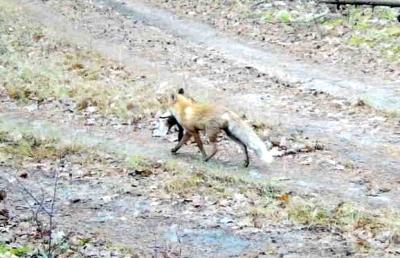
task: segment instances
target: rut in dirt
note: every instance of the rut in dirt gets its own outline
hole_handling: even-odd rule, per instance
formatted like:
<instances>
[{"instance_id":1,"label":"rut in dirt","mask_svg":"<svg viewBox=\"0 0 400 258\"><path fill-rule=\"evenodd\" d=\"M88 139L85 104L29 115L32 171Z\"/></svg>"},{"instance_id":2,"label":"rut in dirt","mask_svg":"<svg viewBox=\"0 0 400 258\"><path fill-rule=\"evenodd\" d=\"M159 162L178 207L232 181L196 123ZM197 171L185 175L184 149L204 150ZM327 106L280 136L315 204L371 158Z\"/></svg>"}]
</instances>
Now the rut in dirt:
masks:
<instances>
[{"instance_id":1,"label":"rut in dirt","mask_svg":"<svg viewBox=\"0 0 400 258\"><path fill-rule=\"evenodd\" d=\"M389 151L395 150L399 139L394 133L395 127L381 128L388 124L394 125L374 113L373 120L361 125L356 124L368 118L368 111L362 110L359 115L343 114L333 117L302 112L302 101L319 103L341 101L337 98L326 97L321 100L312 96L302 99L307 94L301 94L297 101L299 113L294 112L292 107L285 107L284 97L289 96L295 99L294 89L282 89L268 85L260 87L252 81L258 68L256 63L250 67L248 57L235 56L236 49L221 53L227 57L223 62L228 63L222 70L222 75L231 69L248 70L249 74L242 77L248 87L244 89L233 83L231 88L223 89L207 75L202 76L193 72L189 88L195 93L207 91L212 100L235 107L263 121L279 121L273 128L281 138L293 134L307 139L314 138L325 144L323 149L309 153L297 153L290 158L286 157L279 158L267 169L254 162L249 170L234 169L241 164L234 158L240 155L222 140L221 156L209 164L202 163L197 152L188 146L177 156L172 157L169 150L173 143L151 137L149 128L144 126L135 132L129 131L132 127L126 126L119 131L112 127L82 127L82 120L63 118L65 110L50 109L0 115L0 127L10 132L25 128L30 132L48 137L57 137L67 141L80 143L89 148L98 149L117 156L129 157L135 155L145 156L155 160L178 160L188 166L197 166L200 170L217 167L225 172L240 173L245 182L269 179L275 181L287 191L325 201L327 205L336 205L344 201L355 202L360 207L400 207L397 185L399 158ZM177 244L177 226L183 225L183 241L190 255L190 249L196 253L206 252L210 257L219 254L239 255L251 250L264 248L265 240L285 246L281 252L296 255L316 254L327 256L336 254L347 255L353 251L342 235L332 232L321 232L299 227L269 225L266 232L241 232L217 229L201 224L209 218L205 213L202 221L196 221L182 210L175 213L170 201L163 202L158 199L150 201L152 192L146 191L141 195L125 195L112 202L96 203L99 195L106 196L112 191L119 191L121 186L131 187L123 174L115 177L93 178L87 180L65 181L62 187L67 202L71 195L89 201L90 209L86 209L86 203L76 205L74 212L80 212L80 222L63 220L64 226L73 229L82 226L126 245L144 245L151 251L155 245L152 238L156 232L163 241ZM138 48L106 33L99 35L91 31L92 25L79 27L80 19L74 25L60 14L54 14L45 7L35 14L46 13L37 18L50 26L57 27L60 20L63 27L67 27L73 41L80 43L84 41L99 52L135 68L161 71L157 83L161 84L180 79L179 66L172 71L167 69L176 65L180 60L173 60L168 64L160 64L169 56L147 47ZM178 50L189 56L205 50L200 45L210 44L175 33ZM390 191L369 195L366 182L370 178L377 184L392 180ZM144 19L136 25L145 31L144 36L150 31L162 38L169 27L159 29L148 25L155 24ZM355 161L357 168L355 172L334 160L339 157L341 162ZM159 177L140 182L140 187L150 188ZM126 19L124 24L131 22L131 12L121 12L120 7L115 6ZM150 210L153 203L156 208L149 216L136 215ZM212 70L220 64L210 62L207 70ZM36 8L46 6L37 2L32 5ZM202 250L203 245L212 245L209 250ZM129 58L141 52L143 56L136 58ZM189 39L190 47L182 48ZM237 44L224 37L226 43ZM144 55L150 53L154 59L149 59ZM159 211L172 212L160 216ZM218 218L225 219L223 214L218 214ZM263 76L260 80L271 80ZM367 135L364 130L372 130ZM222 42L217 40L216 47ZM235 60L231 64L226 60ZM329 243L322 247L320 243ZM199 67L189 66L194 70ZM141 20L134 16L135 21ZM367 169L370 174L365 176ZM129 234L132 238L125 238ZM106 1L113 4L117 2Z\"/></svg>"},{"instance_id":2,"label":"rut in dirt","mask_svg":"<svg viewBox=\"0 0 400 258\"><path fill-rule=\"evenodd\" d=\"M289 81L293 83L300 83L303 88L320 90L336 96L352 100L361 99L367 102L373 107L377 109L395 113L400 113L400 81L394 82L390 82L386 81L382 78L369 78L364 75L355 76L356 73L348 71L341 71L340 68L330 67L321 67L298 61L273 49L261 49L256 46L238 41L228 37L219 32L215 29L207 25L185 19L182 19L167 11L150 6L138 1L95 0L98 4L113 8L122 14L151 26L154 26L183 39L215 49L224 53L226 57L247 66L253 67L262 72L285 81Z\"/></svg>"},{"instance_id":3,"label":"rut in dirt","mask_svg":"<svg viewBox=\"0 0 400 258\"><path fill-rule=\"evenodd\" d=\"M306 137L320 141L325 145L329 155L339 156L344 162L351 161L360 167L361 174L369 173L367 179L341 174L321 166L314 167L313 174L308 174L301 167L288 174L291 179L295 180L305 188L323 191L327 188L335 189L336 185L340 185L344 181L351 186L345 191L338 191L342 194L350 196L354 195L364 199L364 194L360 194L366 186L361 182L370 180L379 184L383 182L394 184L391 192L377 198L383 203L389 204L399 189L395 185L400 176L399 172L400 160L397 154L400 143L400 134L396 134L397 127L387 122L380 116L370 118L367 110L355 115L341 114L328 116L305 113L294 113L292 107L287 108L282 100L285 94L294 95L290 89L257 88L252 83L253 77L244 77L250 86L240 90L234 88L222 91L220 86L207 76L201 76L194 74L188 82L190 89L197 93L207 91L208 95L226 105L240 108L245 113L264 121L279 121L275 128L281 135L302 134ZM169 65L158 61L167 58L166 56L155 56L154 61L149 61L142 55L154 51L148 48L141 49L129 44L123 40L119 40L118 35L104 33L98 34L94 26L81 26L78 19L74 24L57 14L46 5L36 2L30 6L37 18L49 27L60 26L64 31L68 31L68 36L81 43L89 42L93 48L109 57L122 62L136 69L150 70L159 72L158 84L162 85L167 82L175 83L182 80L181 73L168 71L168 67L174 65L176 60L171 60ZM127 23L136 23L137 20L144 19L142 14L138 15L129 5L118 3L116 7L124 16ZM159 29L149 26L145 23L136 25L161 37L165 36L163 28ZM196 45L206 44L197 42L190 44L193 52L186 53L190 56L205 49ZM319 105L325 105L324 101L312 96L306 100L311 103L315 102ZM183 46L188 41L175 38L177 47ZM106 1L99 1L104 4L108 3L113 5L118 2ZM297 104L302 108L303 99L299 99ZM175 23L176 18L167 13ZM327 152L321 154L326 160ZM172 28L164 28L168 32ZM235 64L228 64L236 68ZM317 179L315 175L322 175ZM335 99L327 101L339 101ZM184 48L183 53L188 50Z\"/></svg>"},{"instance_id":4,"label":"rut in dirt","mask_svg":"<svg viewBox=\"0 0 400 258\"><path fill-rule=\"evenodd\" d=\"M170 149L175 143L165 143L165 140L152 137L150 131L134 133L125 131L119 132L112 129L107 130L87 127L56 124L50 120L42 120L47 115L23 113L5 113L1 115L0 129L11 131L27 130L35 135L52 138L56 137L65 142L75 142L90 148L98 149L109 153L124 157L145 156L155 160L175 160L186 163L188 166L193 165L212 168L216 166L228 173L239 177L246 181L251 182L259 180L268 180L272 182L278 187L303 195L313 195L318 194L326 204L333 205L343 201L348 201L361 207L390 208L400 207L400 202L394 190L390 192L374 196L368 196L365 186L358 184L352 180L348 181L340 177L325 177L315 178L314 173L310 171L306 172L300 167L294 163L288 163L278 158L267 167L258 161L256 157L252 157L252 165L247 169L243 169L240 162L232 158L242 154L229 151L225 145L221 146L220 152L227 156L222 160L218 157L208 163L203 162L200 155L194 147L186 146L177 156L170 154ZM292 169L286 169L287 165Z\"/></svg>"},{"instance_id":5,"label":"rut in dirt","mask_svg":"<svg viewBox=\"0 0 400 258\"><path fill-rule=\"evenodd\" d=\"M57 230L92 236L120 246L129 246L136 252L143 252L147 255L153 253L165 252L180 253L177 257L233 257L265 252L265 248L272 249L279 254L307 255L311 253L320 256L329 256L337 254L346 255L355 252L350 241L339 232L332 230L322 230L293 225L277 225L272 223L262 230L241 228L231 229L231 222L241 219L224 212L209 213L208 209L197 209L195 214L189 212L192 206L189 200L164 195L154 186L156 181L165 179L162 175L146 176L134 176L124 173L76 177L80 173L72 168L69 176L62 176L58 183L56 213ZM91 149L103 150L117 156L147 155L155 159L168 159L168 154L141 142L138 136L133 141L103 132L81 128L64 127L34 118L21 118L25 115L20 113L14 119L11 115L1 116L0 129L17 132L26 130L34 135L52 138L57 136L62 141L80 143ZM30 189L44 188L52 190L53 178L36 166L29 170L29 180L25 182ZM22 214L26 210L26 204L17 191L10 191L9 198ZM8 175L16 174L12 169L0 166L2 173L0 177L0 187L7 188ZM147 138L143 137L143 142L149 142ZM193 157L187 157L193 164ZM69 169L63 167L64 174ZM321 248L321 240L324 244Z\"/></svg>"}]
</instances>

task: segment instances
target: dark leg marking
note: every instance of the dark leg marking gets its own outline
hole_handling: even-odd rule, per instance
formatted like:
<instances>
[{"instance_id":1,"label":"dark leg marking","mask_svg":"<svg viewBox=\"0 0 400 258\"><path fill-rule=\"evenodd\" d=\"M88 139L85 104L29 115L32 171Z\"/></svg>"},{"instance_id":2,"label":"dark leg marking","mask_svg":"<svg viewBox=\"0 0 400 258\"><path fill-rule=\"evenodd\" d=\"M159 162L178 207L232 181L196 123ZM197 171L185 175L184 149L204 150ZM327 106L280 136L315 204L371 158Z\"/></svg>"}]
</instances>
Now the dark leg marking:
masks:
<instances>
[{"instance_id":1,"label":"dark leg marking","mask_svg":"<svg viewBox=\"0 0 400 258\"><path fill-rule=\"evenodd\" d=\"M235 142L241 146L244 152L245 156L244 166L247 167L249 166L249 158L247 146L239 139L230 132L228 128L225 128L224 130L228 137L232 139Z\"/></svg>"},{"instance_id":2,"label":"dark leg marking","mask_svg":"<svg viewBox=\"0 0 400 258\"><path fill-rule=\"evenodd\" d=\"M180 142L172 149L171 148L171 152L175 154L183 145L184 144L190 139L191 135L189 132L185 132L185 133L182 138Z\"/></svg>"}]
</instances>

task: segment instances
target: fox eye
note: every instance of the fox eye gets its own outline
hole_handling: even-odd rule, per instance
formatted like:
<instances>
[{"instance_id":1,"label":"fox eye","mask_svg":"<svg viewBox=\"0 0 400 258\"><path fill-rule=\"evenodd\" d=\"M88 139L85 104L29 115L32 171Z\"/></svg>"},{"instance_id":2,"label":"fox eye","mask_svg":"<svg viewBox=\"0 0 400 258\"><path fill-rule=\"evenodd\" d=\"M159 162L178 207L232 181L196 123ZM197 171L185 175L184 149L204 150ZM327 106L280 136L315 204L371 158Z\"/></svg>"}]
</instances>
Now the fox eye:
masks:
<instances>
[{"instance_id":1,"label":"fox eye","mask_svg":"<svg viewBox=\"0 0 400 258\"><path fill-rule=\"evenodd\" d=\"M170 96L172 101L175 101L176 99L176 98L175 94L171 94L171 96Z\"/></svg>"}]
</instances>

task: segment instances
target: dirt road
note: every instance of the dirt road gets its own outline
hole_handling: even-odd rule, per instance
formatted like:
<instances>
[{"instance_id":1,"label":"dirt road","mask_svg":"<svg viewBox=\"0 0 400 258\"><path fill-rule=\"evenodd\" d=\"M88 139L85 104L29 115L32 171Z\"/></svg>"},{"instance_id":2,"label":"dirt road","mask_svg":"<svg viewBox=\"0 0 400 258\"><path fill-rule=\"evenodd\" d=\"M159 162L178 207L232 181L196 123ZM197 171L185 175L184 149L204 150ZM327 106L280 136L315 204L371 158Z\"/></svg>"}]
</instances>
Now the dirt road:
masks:
<instances>
[{"instance_id":1,"label":"dirt road","mask_svg":"<svg viewBox=\"0 0 400 258\"><path fill-rule=\"evenodd\" d=\"M99 114L84 105L83 110L74 109L64 97L52 96L38 108L30 102L24 103L13 100L8 93L3 94L1 103L3 131L11 131L37 123L30 132L36 135L55 136L70 141L77 141L85 146L123 157L141 155L153 160L174 161L190 171L204 171L206 175L232 174L241 178L245 185L258 180L272 182L281 192L316 201L332 209L346 201L361 210L372 209L398 211L400 204L400 125L398 117L381 110L396 109L397 87L383 87L386 94L394 97L393 101L384 102L385 108L381 108L382 101L375 99L377 104L370 107L357 100L363 96L378 96L383 90L376 87L377 78L368 80L371 84L361 90L358 78L344 74L332 79L337 70L323 71L303 61L298 62L250 42L243 42L196 22L181 20L169 13L136 1L100 1L19 1L26 15L46 29L44 38L59 37L71 42L49 51L68 53L70 44L93 51L124 68L114 68L113 76L101 75L94 80L103 82L107 85L118 84L117 90L135 90L137 82L144 84L135 94L143 102L160 97L172 88L184 87L193 98L221 103L246 116L265 138L272 140L279 148L299 150L294 154L281 157L267 169L255 161L248 170L238 169L240 151L232 144L222 139L223 150L212 164L200 163L195 149L187 147L180 156L170 157L169 148L174 144L164 139L151 138L151 124L162 107L146 106L144 117L128 125L110 114ZM86 234L98 235L103 239L126 246L130 246L140 254L157 256L164 252L176 256L195 257L214 256L238 256L268 253L287 257L311 254L318 256L347 255L363 251L356 247L357 238L335 230L309 229L291 223L266 221L261 228L240 224L246 216L240 213L240 193L232 190L234 207L227 216L228 205L222 205L204 190L200 191L200 201L195 193L176 195L164 190L164 184L154 185L154 181L169 181L169 173L156 173L151 176L126 180L127 174L118 171L109 175L95 176L74 185L69 180L62 181L60 193L69 191L72 196L60 196L61 203L79 199L78 205L66 208L60 214L77 213L79 218L58 219L58 224L66 231L74 231L77 225ZM368 250L373 253L396 252L378 245L375 234ZM130 189L133 184L139 191L127 196L116 189ZM51 183L51 178L44 179L40 174L34 175L33 182ZM100 59L100 69L109 69ZM251 202L251 198L246 195L244 203ZM91 207L95 212L85 210L85 206ZM92 99L88 107L97 105ZM12 168L9 174L19 170Z\"/></svg>"}]
</instances>

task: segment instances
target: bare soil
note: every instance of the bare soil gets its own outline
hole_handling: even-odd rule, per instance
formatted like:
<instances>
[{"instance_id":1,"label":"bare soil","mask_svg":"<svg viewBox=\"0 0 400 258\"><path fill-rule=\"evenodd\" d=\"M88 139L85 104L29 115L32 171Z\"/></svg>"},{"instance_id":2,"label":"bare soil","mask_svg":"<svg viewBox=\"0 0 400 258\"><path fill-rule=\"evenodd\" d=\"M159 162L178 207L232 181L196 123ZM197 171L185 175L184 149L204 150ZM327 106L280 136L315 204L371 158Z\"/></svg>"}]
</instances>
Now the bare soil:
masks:
<instances>
[{"instance_id":1,"label":"bare soil","mask_svg":"<svg viewBox=\"0 0 400 258\"><path fill-rule=\"evenodd\" d=\"M382 49L377 45L371 44L351 44L352 40L361 34L367 38L374 31L390 26L399 27L395 16L389 22L383 14L387 12L398 14L398 8L391 9L379 7L375 9L363 6L343 6L339 10L333 5L319 4L315 1L304 1L300 0L290 1L217 1L212 2L187 0L179 1L147 0L146 2L173 12L180 16L198 20L209 24L228 33L234 37L243 38L267 49L286 52L302 60L307 60L325 67L333 65L362 76L374 75L381 78L394 80L398 82L400 72L398 52L393 58L385 58ZM281 18L280 13L288 13L288 22ZM396 35L394 39L397 44L399 39Z\"/></svg>"},{"instance_id":2,"label":"bare soil","mask_svg":"<svg viewBox=\"0 0 400 258\"><path fill-rule=\"evenodd\" d=\"M76 254L86 257L149 257L220 257L243 256L256 257L266 255L286 257L310 256L323 257L354 255L395 255L399 253L398 228L377 230L368 223L347 228L336 225L336 212L346 202L362 213L375 211L381 214L396 214L387 225L398 224L400 165L400 124L398 118L356 102L277 79L205 46L180 37L135 18L132 13L115 8L104 1L21 1L19 6L30 21L44 27L43 46L32 45L28 52L43 51L49 42L56 45L48 55L52 58L83 49L94 52L103 58L95 59L101 66L98 76L86 80L94 85L101 83L120 92L135 91L135 96L129 96L129 105L137 106L124 115L105 110L93 97L82 100L76 97L49 97L39 103L37 99L18 101L6 89L6 81L2 81L0 110L2 130L8 133L32 134L36 137L56 137L65 142L78 142L85 151L67 154L62 160L48 158L12 163L2 162L1 189L7 189L7 200L1 204L12 214L3 225L2 243L22 245L31 244L40 248L42 242L35 232L26 195L20 188L21 183L38 196L43 188L50 199L55 170L59 173L55 231L64 233L63 242L68 244L62 255L67 256ZM183 86L190 95L200 101L218 102L247 117L262 137L288 153L266 168L253 157L250 169L242 169L240 148L221 137L221 151L212 163L202 163L195 147L187 145L178 156L172 156L169 151L176 135L161 139L152 137L152 127L164 107L155 103L169 91ZM69 87L75 82L76 71L66 70L69 80L62 82ZM62 37L66 44L52 43L51 37ZM316 203L334 215L319 212ZM15 146L12 142L2 141L0 146ZM29 176L15 181L25 170ZM93 63L89 54L83 62ZM265 195L265 190L273 187L272 193ZM104 106L111 109L111 102Z\"/></svg>"}]
</instances>

